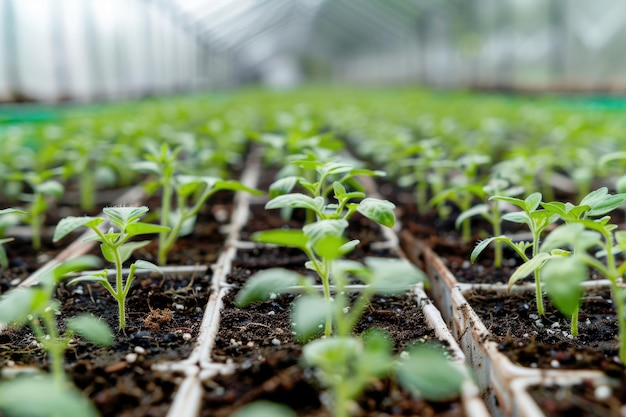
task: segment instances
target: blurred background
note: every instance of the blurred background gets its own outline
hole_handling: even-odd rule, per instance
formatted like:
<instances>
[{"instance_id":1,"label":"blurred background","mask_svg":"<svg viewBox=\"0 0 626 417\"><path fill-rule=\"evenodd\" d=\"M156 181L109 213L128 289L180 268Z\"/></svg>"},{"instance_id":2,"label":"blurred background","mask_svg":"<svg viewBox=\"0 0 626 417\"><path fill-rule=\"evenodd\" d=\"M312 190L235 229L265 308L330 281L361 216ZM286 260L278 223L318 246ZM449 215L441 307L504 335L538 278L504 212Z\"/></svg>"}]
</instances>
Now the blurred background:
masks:
<instances>
[{"instance_id":1,"label":"blurred background","mask_svg":"<svg viewBox=\"0 0 626 417\"><path fill-rule=\"evenodd\" d=\"M362 85L424 85L441 88L468 88L513 91L541 91L626 92L626 2L619 0L125 0L0 0L0 102L63 101L89 101L132 98L193 91L217 90L252 85L286 88L311 83Z\"/></svg>"}]
</instances>

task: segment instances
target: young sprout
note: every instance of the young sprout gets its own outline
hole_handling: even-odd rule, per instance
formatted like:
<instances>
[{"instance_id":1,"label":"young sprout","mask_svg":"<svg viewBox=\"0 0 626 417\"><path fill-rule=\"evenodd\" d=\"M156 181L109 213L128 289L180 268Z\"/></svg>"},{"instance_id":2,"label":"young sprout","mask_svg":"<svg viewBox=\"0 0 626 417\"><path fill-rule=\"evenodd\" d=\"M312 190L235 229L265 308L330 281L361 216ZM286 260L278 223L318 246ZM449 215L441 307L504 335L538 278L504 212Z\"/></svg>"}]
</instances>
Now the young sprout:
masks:
<instances>
[{"instance_id":1,"label":"young sprout","mask_svg":"<svg viewBox=\"0 0 626 417\"><path fill-rule=\"evenodd\" d=\"M498 199L489 197L502 196L512 197L523 192L523 188L516 186L509 186L508 181L500 178L493 178L485 187L478 187L471 185L464 187L460 190L461 194L465 196L465 200L472 194L483 202L476 204L462 211L457 218L455 222L456 227L463 227L467 234L470 226L469 222L472 217L480 215L491 224L493 232L493 236L500 236L502 233L502 213L503 209ZM494 267L501 268L503 260L502 248L502 244L497 238L494 242ZM442 194L440 198L445 198L446 194ZM467 201L463 201L458 204L465 204Z\"/></svg>"},{"instance_id":2,"label":"young sprout","mask_svg":"<svg viewBox=\"0 0 626 417\"><path fill-rule=\"evenodd\" d=\"M146 160L136 164L135 169L152 173L157 179L151 186L151 191L162 188L160 223L164 227L159 234L158 257L158 265L166 265L167 257L178 237L192 233L198 213L210 197L221 190L238 191L244 191L258 195L262 192L247 187L235 180L224 180L214 177L177 174L179 162L178 158L179 148L172 151L165 143L158 152L154 151L145 156Z\"/></svg>"},{"instance_id":3,"label":"young sprout","mask_svg":"<svg viewBox=\"0 0 626 417\"><path fill-rule=\"evenodd\" d=\"M60 199L64 192L64 188L62 184L52 178L57 174L56 170L47 170L42 172L29 171L24 173L20 172L9 175L7 179L22 181L27 184L27 189L21 194L20 199L28 203L26 210L25 221L31 226L32 234L32 245L35 250L40 250L42 245L41 234L42 230L48 208L48 197Z\"/></svg>"},{"instance_id":4,"label":"young sprout","mask_svg":"<svg viewBox=\"0 0 626 417\"><path fill-rule=\"evenodd\" d=\"M13 238L4 237L8 228L15 225L19 224L21 216L26 214L26 212L15 208L8 208L0 210L0 270L8 268L9 262L4 244L11 242Z\"/></svg>"},{"instance_id":5,"label":"young sprout","mask_svg":"<svg viewBox=\"0 0 626 417\"><path fill-rule=\"evenodd\" d=\"M107 261L113 263L115 268L115 286L111 285L108 280L109 271L106 269L73 279L69 284L85 281L91 281L100 282L109 292L117 302L119 311L119 330L125 330L125 301L138 270L148 270L162 274L161 270L155 265L147 261L138 260L131 264L129 268L128 276L124 279L123 268L124 262L129 259L134 251L147 245L150 241L136 241L130 240L139 235L159 233L169 230L169 228L162 226L139 221L149 211L147 206L140 207L106 207L102 210L112 225L108 232L104 233L99 227L106 219L102 217L91 217L87 216L77 217L72 216L62 219L57 226L54 234L53 241L58 241L80 227L86 227L94 232L95 236L88 238L99 242L102 254Z\"/></svg>"},{"instance_id":6,"label":"young sprout","mask_svg":"<svg viewBox=\"0 0 626 417\"><path fill-rule=\"evenodd\" d=\"M521 208L521 211L507 213L502 216L502 220L508 220L513 222L526 224L530 230L532 237L532 242L520 242L514 243L509 237L502 235L491 237L482 241L476 246L471 255L471 261L474 262L477 256L492 242L501 242L505 243L513 249L522 259L526 264L531 258L535 258L539 253L540 238L542 234L548 226L558 220L558 215L549 210L539 208L541 203L542 195L538 192L530 195L523 200L512 197L502 196L494 196L489 199L504 201L513 204ZM537 311L540 316L545 315L542 296L540 268L538 265L533 271L535 276ZM531 252L530 259L526 254L526 250L531 247ZM508 285L513 285L510 281Z\"/></svg>"},{"instance_id":7,"label":"young sprout","mask_svg":"<svg viewBox=\"0 0 626 417\"><path fill-rule=\"evenodd\" d=\"M0 323L12 326L30 326L37 340L48 354L51 372L57 387L63 387L65 383L65 374L63 368L63 358L66 351L74 334L78 334L93 343L99 345L107 345L112 343L113 339L111 330L106 323L88 314L81 315L65 321L65 331L62 336L57 321L57 312L61 307L59 301L54 298L55 289L58 283L72 273L90 268L96 267L101 263L98 258L91 256L83 256L75 259L66 261L48 270L40 276L38 284L30 287L18 288L9 291L0 298Z\"/></svg>"}]
</instances>

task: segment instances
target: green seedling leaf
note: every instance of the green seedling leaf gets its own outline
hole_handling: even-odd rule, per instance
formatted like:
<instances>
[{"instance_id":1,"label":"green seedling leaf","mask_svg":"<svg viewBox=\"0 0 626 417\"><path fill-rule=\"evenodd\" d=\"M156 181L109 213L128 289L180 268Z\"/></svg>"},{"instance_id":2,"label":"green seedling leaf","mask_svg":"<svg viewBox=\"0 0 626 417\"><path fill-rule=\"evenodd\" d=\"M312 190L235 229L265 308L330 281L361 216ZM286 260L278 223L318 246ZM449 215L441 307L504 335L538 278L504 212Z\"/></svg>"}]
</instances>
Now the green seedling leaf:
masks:
<instances>
[{"instance_id":1,"label":"green seedling leaf","mask_svg":"<svg viewBox=\"0 0 626 417\"><path fill-rule=\"evenodd\" d=\"M66 323L67 328L71 330L85 339L94 344L100 346L110 346L114 341L113 332L106 322L95 317L89 314L82 314L82 315L68 319Z\"/></svg>"},{"instance_id":2,"label":"green seedling leaf","mask_svg":"<svg viewBox=\"0 0 626 417\"><path fill-rule=\"evenodd\" d=\"M265 194L261 191L256 189L250 188L235 180L220 180L216 182L215 187L216 190L242 191L244 191L254 195L260 195Z\"/></svg>"},{"instance_id":3,"label":"green seedling leaf","mask_svg":"<svg viewBox=\"0 0 626 417\"><path fill-rule=\"evenodd\" d=\"M232 417L297 417L296 413L284 404L280 404L263 400L256 401L239 409L232 414Z\"/></svg>"},{"instance_id":4,"label":"green seedling leaf","mask_svg":"<svg viewBox=\"0 0 626 417\"><path fill-rule=\"evenodd\" d=\"M37 192L45 195L49 195L57 198L61 198L64 192L64 187L60 182L52 180L48 180L39 184L35 187Z\"/></svg>"},{"instance_id":5,"label":"green seedling leaf","mask_svg":"<svg viewBox=\"0 0 626 417\"><path fill-rule=\"evenodd\" d=\"M402 259L367 257L364 262L369 268L371 272L371 280L369 284L378 294L395 294L405 292L408 288L421 282L428 282L426 275L420 270L412 264Z\"/></svg>"},{"instance_id":6,"label":"green seedling leaf","mask_svg":"<svg viewBox=\"0 0 626 417\"><path fill-rule=\"evenodd\" d=\"M583 291L581 283L589 278L588 268L583 260L578 256L575 255L570 257L553 259L548 262L543 269L543 278L545 283L544 287L548 295L556 307L565 315L570 316L575 313L582 297Z\"/></svg>"},{"instance_id":7,"label":"green seedling leaf","mask_svg":"<svg viewBox=\"0 0 626 417\"><path fill-rule=\"evenodd\" d=\"M302 208L314 211L314 212L319 214L323 213L324 207L324 198L320 196L313 198L301 193L291 193L293 194L280 195L267 202L265 206L266 209L277 209L286 207L297 208Z\"/></svg>"},{"instance_id":8,"label":"green seedling leaf","mask_svg":"<svg viewBox=\"0 0 626 417\"><path fill-rule=\"evenodd\" d=\"M525 262L517 268L515 272L510 276L508 283L508 290L510 290L515 283L521 279L525 278L536 270L541 269L548 260L558 257L562 256L567 255L568 251L561 251L554 254L548 253L543 252L539 253Z\"/></svg>"},{"instance_id":9,"label":"green seedling leaf","mask_svg":"<svg viewBox=\"0 0 626 417\"><path fill-rule=\"evenodd\" d=\"M317 247L319 241L329 236L341 238L345 230L348 226L348 221L341 219L327 219L325 220L321 220L304 226L302 230L314 247Z\"/></svg>"},{"instance_id":10,"label":"green seedling leaf","mask_svg":"<svg viewBox=\"0 0 626 417\"><path fill-rule=\"evenodd\" d=\"M308 247L309 238L305 235L303 231L295 229L272 229L274 230L263 231L254 233L251 237L252 241L302 249L306 250Z\"/></svg>"},{"instance_id":11,"label":"green seedling leaf","mask_svg":"<svg viewBox=\"0 0 626 417\"><path fill-rule=\"evenodd\" d=\"M548 202L546 203L541 203L541 206L546 210L550 212L558 215L564 219L567 215L567 210L565 204L561 202Z\"/></svg>"},{"instance_id":12,"label":"green seedling leaf","mask_svg":"<svg viewBox=\"0 0 626 417\"><path fill-rule=\"evenodd\" d=\"M528 196L525 200L526 211L531 212L535 211L540 204L542 199L542 197L541 193L537 192L535 192Z\"/></svg>"},{"instance_id":13,"label":"green seedling leaf","mask_svg":"<svg viewBox=\"0 0 626 417\"><path fill-rule=\"evenodd\" d=\"M363 168L355 168L350 171L351 176L364 176L381 177L386 176L386 172L378 170L371 170Z\"/></svg>"},{"instance_id":14,"label":"green seedling leaf","mask_svg":"<svg viewBox=\"0 0 626 417\"><path fill-rule=\"evenodd\" d=\"M369 219L381 225L388 227L393 227L395 223L395 212L394 214L395 205L387 200L381 200L373 198L365 198L358 204L357 211Z\"/></svg>"},{"instance_id":15,"label":"green seedling leaf","mask_svg":"<svg viewBox=\"0 0 626 417\"><path fill-rule=\"evenodd\" d=\"M608 195L608 187L601 187L586 195L580 202L579 206L584 206L586 205L592 208L601 203Z\"/></svg>"},{"instance_id":16,"label":"green seedling leaf","mask_svg":"<svg viewBox=\"0 0 626 417\"><path fill-rule=\"evenodd\" d=\"M352 240L345 243L339 248L339 252L341 253L341 257L352 251L360 242L361 241L354 239L356 240Z\"/></svg>"},{"instance_id":17,"label":"green seedling leaf","mask_svg":"<svg viewBox=\"0 0 626 417\"><path fill-rule=\"evenodd\" d=\"M111 220L111 222L121 230L125 230L127 225L137 220L150 210L146 206L142 206L138 207L105 207L103 210L104 214Z\"/></svg>"},{"instance_id":18,"label":"green seedling leaf","mask_svg":"<svg viewBox=\"0 0 626 417\"><path fill-rule=\"evenodd\" d=\"M34 417L67 416L98 417L99 414L94 405L75 388L71 385L61 384L50 375L43 374L19 376L15 379L0 383L0 410L8 416L17 417Z\"/></svg>"},{"instance_id":19,"label":"green seedling leaf","mask_svg":"<svg viewBox=\"0 0 626 417\"><path fill-rule=\"evenodd\" d=\"M458 229L464 221L472 217L479 215L484 215L489 213L489 206L485 204L477 204L469 209L462 212L457 218L455 222L455 225Z\"/></svg>"},{"instance_id":20,"label":"green seedling leaf","mask_svg":"<svg viewBox=\"0 0 626 417\"><path fill-rule=\"evenodd\" d=\"M16 288L9 291L0 298L0 323L9 325L14 324L20 325L28 321L28 316L31 312L36 294L34 288Z\"/></svg>"},{"instance_id":21,"label":"green seedling leaf","mask_svg":"<svg viewBox=\"0 0 626 417\"><path fill-rule=\"evenodd\" d=\"M585 230L583 223L571 223L559 226L549 233L544 240L540 249L543 252L547 252L559 248L573 247L576 251L580 250L584 251L599 244L602 239L599 232L592 230Z\"/></svg>"},{"instance_id":22,"label":"green seedling leaf","mask_svg":"<svg viewBox=\"0 0 626 417\"><path fill-rule=\"evenodd\" d=\"M149 270L161 274L159 275L164 275L164 272L156 265L150 262L143 260L138 260L133 263L138 270Z\"/></svg>"},{"instance_id":23,"label":"green seedling leaf","mask_svg":"<svg viewBox=\"0 0 626 417\"><path fill-rule=\"evenodd\" d=\"M103 218L95 217L83 216L79 217L73 216L69 216L64 218L57 224L53 238L53 242L57 242L75 230L80 227L84 227L95 228L105 220Z\"/></svg>"},{"instance_id":24,"label":"green seedling leaf","mask_svg":"<svg viewBox=\"0 0 626 417\"><path fill-rule=\"evenodd\" d=\"M267 300L275 296L288 292L290 288L297 285L306 278L301 274L281 268L273 268L260 271L251 276L246 284L237 294L235 301L236 307L244 307L254 302L263 301Z\"/></svg>"},{"instance_id":25,"label":"green seedling leaf","mask_svg":"<svg viewBox=\"0 0 626 417\"><path fill-rule=\"evenodd\" d=\"M353 165L344 163L334 162L330 162L325 164L324 165L322 169L322 170L328 174L331 175L349 172L353 169Z\"/></svg>"},{"instance_id":26,"label":"green seedling leaf","mask_svg":"<svg viewBox=\"0 0 626 417\"><path fill-rule=\"evenodd\" d=\"M75 285L81 282L93 282L108 283L107 277L108 273L108 270L103 270L98 272L91 274L84 275L70 280L68 283L69 286Z\"/></svg>"},{"instance_id":27,"label":"green seedling leaf","mask_svg":"<svg viewBox=\"0 0 626 417\"><path fill-rule=\"evenodd\" d=\"M416 396L430 400L439 401L454 398L460 395L462 385L467 377L461 367L446 358L442 349L437 349L431 346L426 345L416 347L410 350L408 358L403 360L397 365L396 372L400 383L404 388L413 392Z\"/></svg>"},{"instance_id":28,"label":"green seedling leaf","mask_svg":"<svg viewBox=\"0 0 626 417\"><path fill-rule=\"evenodd\" d=\"M295 187L298 183L299 177L293 176L288 176L277 180L272 183L269 188L269 198L273 199L278 196L290 193Z\"/></svg>"},{"instance_id":29,"label":"green seedling leaf","mask_svg":"<svg viewBox=\"0 0 626 417\"><path fill-rule=\"evenodd\" d=\"M607 196L595 205L591 206L592 208L586 214L590 217L602 216L618 208L623 205L626 200L626 194L619 194L615 195Z\"/></svg>"},{"instance_id":30,"label":"green seedling leaf","mask_svg":"<svg viewBox=\"0 0 626 417\"><path fill-rule=\"evenodd\" d=\"M137 171L147 173L153 174L159 176L161 175L161 170L159 166L156 162L150 161L139 161L131 164L132 168Z\"/></svg>"},{"instance_id":31,"label":"green seedling leaf","mask_svg":"<svg viewBox=\"0 0 626 417\"><path fill-rule=\"evenodd\" d=\"M361 347L361 342L356 337L331 337L333 338L316 339L306 344L303 348L303 359L310 365L318 367L325 372L335 369L342 369L345 365L346 359L355 357L357 352Z\"/></svg>"},{"instance_id":32,"label":"green seedling leaf","mask_svg":"<svg viewBox=\"0 0 626 417\"><path fill-rule=\"evenodd\" d=\"M526 212L519 211L515 212L506 213L502 216L502 220L505 220L517 223L527 224L529 225L531 224L531 220L529 216Z\"/></svg>"},{"instance_id":33,"label":"green seedling leaf","mask_svg":"<svg viewBox=\"0 0 626 417\"><path fill-rule=\"evenodd\" d=\"M531 210L527 210L527 205L525 200L522 200L517 198L501 195L494 195L489 198L489 200L491 200L504 201L517 206L521 208L521 209L525 211L529 211ZM533 201L532 199L531 202Z\"/></svg>"},{"instance_id":34,"label":"green seedling leaf","mask_svg":"<svg viewBox=\"0 0 626 417\"><path fill-rule=\"evenodd\" d=\"M54 267L51 275L55 282L57 283L66 278L68 275L79 271L98 268L102 263L101 259L93 255L84 255L73 259L67 260Z\"/></svg>"},{"instance_id":35,"label":"green seedling leaf","mask_svg":"<svg viewBox=\"0 0 626 417\"><path fill-rule=\"evenodd\" d=\"M333 260L340 257L344 255L342 249L345 243L346 243L346 239L341 236L330 235L326 235L318 239L313 242L313 250L321 257L329 260Z\"/></svg>"},{"instance_id":36,"label":"green seedling leaf","mask_svg":"<svg viewBox=\"0 0 626 417\"><path fill-rule=\"evenodd\" d=\"M299 297L294 301L292 310L293 328L296 334L296 338L301 342L306 342L321 332L326 321L333 313L332 304L319 295L307 294Z\"/></svg>"},{"instance_id":37,"label":"green seedling leaf","mask_svg":"<svg viewBox=\"0 0 626 417\"><path fill-rule=\"evenodd\" d=\"M110 246L104 243L99 246L104 257L108 262L115 263L119 262L122 263L129 259L134 251L147 245L151 242L147 240L145 241L128 242L118 247L119 259L117 261L114 249Z\"/></svg>"},{"instance_id":38,"label":"green seedling leaf","mask_svg":"<svg viewBox=\"0 0 626 417\"><path fill-rule=\"evenodd\" d=\"M125 231L129 237L145 234L156 234L169 231L170 227L155 224L139 222L127 224Z\"/></svg>"},{"instance_id":39,"label":"green seedling leaf","mask_svg":"<svg viewBox=\"0 0 626 417\"><path fill-rule=\"evenodd\" d=\"M363 344L363 350L359 362L366 364L368 374L374 377L382 377L388 374L394 364L394 360L392 357L393 344L388 333L378 328L371 328L363 332L361 336Z\"/></svg>"},{"instance_id":40,"label":"green seedling leaf","mask_svg":"<svg viewBox=\"0 0 626 417\"><path fill-rule=\"evenodd\" d=\"M27 212L20 209L12 208L7 208L3 209L0 209L0 215L11 214L23 214L21 215L27 214Z\"/></svg>"},{"instance_id":41,"label":"green seedling leaf","mask_svg":"<svg viewBox=\"0 0 626 417\"><path fill-rule=\"evenodd\" d=\"M614 233L617 245L622 249L626 249L626 231L622 230L619 230Z\"/></svg>"},{"instance_id":42,"label":"green seedling leaf","mask_svg":"<svg viewBox=\"0 0 626 417\"><path fill-rule=\"evenodd\" d=\"M473 250L470 256L470 260L473 264L474 263L479 254L487 248L490 243L496 241L496 239L501 238L499 239L506 238L505 236L500 236L498 237L490 237L479 242L478 243Z\"/></svg>"}]
</instances>

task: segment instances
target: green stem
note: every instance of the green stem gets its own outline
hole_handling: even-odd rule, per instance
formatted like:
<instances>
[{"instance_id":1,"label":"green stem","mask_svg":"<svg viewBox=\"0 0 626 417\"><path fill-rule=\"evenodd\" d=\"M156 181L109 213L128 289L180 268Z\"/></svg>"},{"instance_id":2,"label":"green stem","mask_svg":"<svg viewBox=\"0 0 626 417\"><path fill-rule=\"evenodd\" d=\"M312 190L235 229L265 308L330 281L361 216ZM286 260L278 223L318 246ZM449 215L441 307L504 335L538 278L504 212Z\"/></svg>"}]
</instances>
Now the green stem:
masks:
<instances>
[{"instance_id":1,"label":"green stem","mask_svg":"<svg viewBox=\"0 0 626 417\"><path fill-rule=\"evenodd\" d=\"M542 292L541 277L540 268L536 268L534 271L534 275L536 288L536 295L537 311L539 316L544 316L545 313L542 296ZM538 254L539 248L539 233L534 232L532 250L532 259Z\"/></svg>"},{"instance_id":2,"label":"green stem","mask_svg":"<svg viewBox=\"0 0 626 417\"><path fill-rule=\"evenodd\" d=\"M123 267L119 250L119 246L114 246L113 251L116 269L116 284L114 296L118 304L119 318L119 329L124 331L125 327L125 297L123 281Z\"/></svg>"},{"instance_id":3,"label":"green stem","mask_svg":"<svg viewBox=\"0 0 626 417\"><path fill-rule=\"evenodd\" d=\"M95 179L94 175L92 171L87 169L81 174L79 183L80 195L80 206L83 211L90 212L95 209L95 199L94 195L95 187Z\"/></svg>"},{"instance_id":4,"label":"green stem","mask_svg":"<svg viewBox=\"0 0 626 417\"><path fill-rule=\"evenodd\" d=\"M32 244L34 249L37 250L41 249L42 244L41 239L41 229L43 221L42 217L43 217L39 210L39 207L45 207L45 203L43 195L39 193L35 193L34 197L33 206L33 210L31 222L32 238Z\"/></svg>"},{"instance_id":5,"label":"green stem","mask_svg":"<svg viewBox=\"0 0 626 417\"><path fill-rule=\"evenodd\" d=\"M500 217L500 213L497 200L493 205L491 211L492 212L491 219L493 230L493 236L502 236L502 229ZM498 268L502 268L503 259L503 255L502 242L496 241L494 244L494 267Z\"/></svg>"},{"instance_id":6,"label":"green stem","mask_svg":"<svg viewBox=\"0 0 626 417\"><path fill-rule=\"evenodd\" d=\"M578 330L578 322L579 310L580 306L578 305L577 305L571 317L571 323L570 330L571 334L573 337L577 337L579 333Z\"/></svg>"},{"instance_id":7,"label":"green stem","mask_svg":"<svg viewBox=\"0 0 626 417\"><path fill-rule=\"evenodd\" d=\"M173 190L172 189L172 181L171 177L166 177L163 184L162 199L160 217L161 226L169 226L169 222L171 203ZM166 263L168 250L166 247L166 242L169 234L173 233L171 232L164 231L159 233L159 239L158 262L161 266Z\"/></svg>"}]
</instances>

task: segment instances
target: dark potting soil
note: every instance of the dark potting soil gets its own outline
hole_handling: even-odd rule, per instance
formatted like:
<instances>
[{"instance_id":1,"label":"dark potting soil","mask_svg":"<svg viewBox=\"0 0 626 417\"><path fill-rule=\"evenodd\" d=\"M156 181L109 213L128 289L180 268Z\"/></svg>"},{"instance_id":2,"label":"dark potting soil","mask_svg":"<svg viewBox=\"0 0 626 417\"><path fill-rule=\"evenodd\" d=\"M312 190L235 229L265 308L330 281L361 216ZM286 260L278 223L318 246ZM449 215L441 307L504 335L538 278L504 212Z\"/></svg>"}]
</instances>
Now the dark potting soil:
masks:
<instances>
[{"instance_id":1,"label":"dark potting soil","mask_svg":"<svg viewBox=\"0 0 626 417\"><path fill-rule=\"evenodd\" d=\"M552 304L548 298L544 296L545 317L538 321L534 292L523 294L497 294L479 291L474 291L466 295L468 302L482 320L501 351L515 363L529 367L559 369L597 369L610 373L624 373L624 367L617 362L618 344L617 340L618 332L615 309L610 299L608 290L591 290L585 294L579 315L579 337L572 337L570 333L570 318L563 316Z\"/></svg>"},{"instance_id":2,"label":"dark potting soil","mask_svg":"<svg viewBox=\"0 0 626 417\"><path fill-rule=\"evenodd\" d=\"M236 409L250 402L263 399L282 403L291 407L301 416L330 416L329 411L323 406L325 395L312 370L300 366L302 347L292 337L289 306L295 295L285 295L273 300L240 309L233 305L235 290L224 296L220 327L212 354L213 360L221 363L232 362L237 363L237 371L230 375L219 375L204 382L205 393L202 406L202 416L228 416ZM396 354L414 343L432 342L436 340L433 330L427 327L421 310L409 294L404 296L376 297L356 327L357 334L371 327L378 327L386 330L394 342ZM388 378L371 383L359 402L360 411L355 416L405 415L418 416L460 416L464 414L458 399L440 402L428 402L413 397Z\"/></svg>"},{"instance_id":3,"label":"dark potting soil","mask_svg":"<svg viewBox=\"0 0 626 417\"><path fill-rule=\"evenodd\" d=\"M546 417L612 417L623 416L625 412L624 400L626 396L626 377L623 373L619 378L615 378L611 384L596 382L590 379L579 383L567 385L542 385L529 387L528 392L544 413Z\"/></svg>"},{"instance_id":4,"label":"dark potting soil","mask_svg":"<svg viewBox=\"0 0 626 417\"><path fill-rule=\"evenodd\" d=\"M155 276L140 278L134 283L127 300L127 320L125 332L116 331L115 344L109 347L96 347L76 337L73 346L66 354L66 371L79 388L91 398L104 416L165 416L181 376L170 372L161 372L150 369L157 362L182 360L189 356L197 338L210 290L210 278L208 274ZM82 283L70 288L62 284L57 291L57 297L62 303L61 315L58 319L62 326L64 318L87 312L103 319L115 330L118 325L117 304L101 285ZM5 367L9 361L19 365L32 365L47 369L46 354L37 347L31 332L26 329L6 329L0 335L0 366Z\"/></svg>"}]
</instances>

